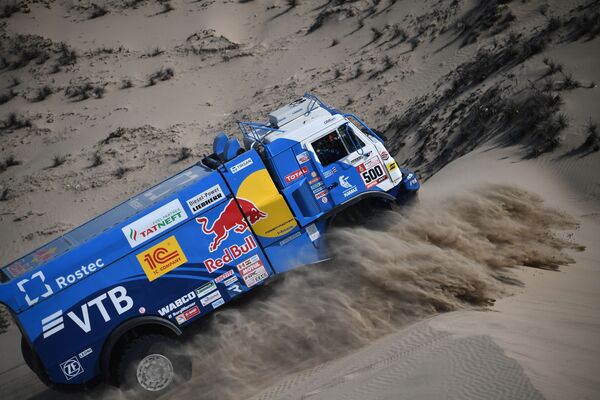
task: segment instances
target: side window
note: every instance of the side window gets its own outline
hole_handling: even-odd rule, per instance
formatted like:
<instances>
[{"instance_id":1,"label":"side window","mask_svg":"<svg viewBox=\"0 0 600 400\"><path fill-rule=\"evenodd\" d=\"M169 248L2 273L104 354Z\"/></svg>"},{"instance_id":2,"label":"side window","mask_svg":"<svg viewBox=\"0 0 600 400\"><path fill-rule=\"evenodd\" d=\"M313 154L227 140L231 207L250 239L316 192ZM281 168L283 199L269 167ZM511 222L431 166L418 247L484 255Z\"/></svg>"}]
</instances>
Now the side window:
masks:
<instances>
[{"instance_id":1,"label":"side window","mask_svg":"<svg viewBox=\"0 0 600 400\"><path fill-rule=\"evenodd\" d=\"M323 167L325 167L335 162L348 155L348 153L337 131L334 131L311 143L312 146Z\"/></svg>"},{"instance_id":2,"label":"side window","mask_svg":"<svg viewBox=\"0 0 600 400\"><path fill-rule=\"evenodd\" d=\"M366 145L356 134L353 129L349 124L345 124L338 129L344 142L350 153L362 148Z\"/></svg>"}]
</instances>

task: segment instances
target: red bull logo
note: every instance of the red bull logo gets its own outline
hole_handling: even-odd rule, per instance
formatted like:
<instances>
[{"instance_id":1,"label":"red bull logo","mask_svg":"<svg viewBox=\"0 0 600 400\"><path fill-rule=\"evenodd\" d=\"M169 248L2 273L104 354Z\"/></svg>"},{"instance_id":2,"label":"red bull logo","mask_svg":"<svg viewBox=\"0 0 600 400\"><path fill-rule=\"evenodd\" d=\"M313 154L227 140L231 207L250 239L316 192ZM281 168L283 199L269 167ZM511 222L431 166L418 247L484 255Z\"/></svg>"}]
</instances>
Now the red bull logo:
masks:
<instances>
[{"instance_id":1,"label":"red bull logo","mask_svg":"<svg viewBox=\"0 0 600 400\"><path fill-rule=\"evenodd\" d=\"M211 273L234 261L235 260L257 248L257 245L252 235L249 235L244 238L244 244L240 245L235 244L224 249L222 256L218 258L214 259L210 258L204 261L204 264L207 269L209 273Z\"/></svg>"},{"instance_id":2,"label":"red bull logo","mask_svg":"<svg viewBox=\"0 0 600 400\"><path fill-rule=\"evenodd\" d=\"M203 232L208 235L215 235L209 247L210 252L216 251L219 247L229 236L231 230L241 234L245 232L248 228L248 224L239 211L234 199L231 199L219 216L208 229L208 218L204 217L197 217L196 220L201 226ZM260 210L249 200L238 198L237 200L244 214L252 226L263 218L268 218L268 214Z\"/></svg>"}]
</instances>

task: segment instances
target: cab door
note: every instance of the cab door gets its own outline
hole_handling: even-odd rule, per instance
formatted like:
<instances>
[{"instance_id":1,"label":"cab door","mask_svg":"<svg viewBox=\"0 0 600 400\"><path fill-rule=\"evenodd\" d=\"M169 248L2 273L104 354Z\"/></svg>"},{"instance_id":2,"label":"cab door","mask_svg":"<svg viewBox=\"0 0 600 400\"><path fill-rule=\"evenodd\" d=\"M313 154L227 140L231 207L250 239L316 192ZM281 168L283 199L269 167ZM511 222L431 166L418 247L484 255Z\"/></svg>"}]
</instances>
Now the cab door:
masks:
<instances>
[{"instance_id":1,"label":"cab door","mask_svg":"<svg viewBox=\"0 0 600 400\"><path fill-rule=\"evenodd\" d=\"M373 144L368 140L362 140L348 123L328 131L316 138L312 138L305 144L317 172L323 183L322 190L314 194L317 200L325 204L330 203L332 207L343 203L361 193L374 187L388 178L386 171Z\"/></svg>"}]
</instances>

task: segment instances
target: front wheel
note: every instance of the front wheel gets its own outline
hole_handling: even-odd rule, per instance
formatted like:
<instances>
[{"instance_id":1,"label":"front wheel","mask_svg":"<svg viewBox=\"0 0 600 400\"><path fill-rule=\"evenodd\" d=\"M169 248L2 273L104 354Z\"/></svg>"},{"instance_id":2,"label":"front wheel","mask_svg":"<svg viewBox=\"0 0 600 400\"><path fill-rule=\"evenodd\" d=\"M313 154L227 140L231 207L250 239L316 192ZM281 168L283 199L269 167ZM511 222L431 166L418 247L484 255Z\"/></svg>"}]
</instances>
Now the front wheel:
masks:
<instances>
[{"instance_id":1,"label":"front wheel","mask_svg":"<svg viewBox=\"0 0 600 400\"><path fill-rule=\"evenodd\" d=\"M179 343L167 337L159 335L147 335L135 339L126 346L120 361L118 369L118 377L121 388L127 391L132 391L139 394L145 398L159 396L171 390L180 383L191 378L192 368L191 357L184 353Z\"/></svg>"}]
</instances>

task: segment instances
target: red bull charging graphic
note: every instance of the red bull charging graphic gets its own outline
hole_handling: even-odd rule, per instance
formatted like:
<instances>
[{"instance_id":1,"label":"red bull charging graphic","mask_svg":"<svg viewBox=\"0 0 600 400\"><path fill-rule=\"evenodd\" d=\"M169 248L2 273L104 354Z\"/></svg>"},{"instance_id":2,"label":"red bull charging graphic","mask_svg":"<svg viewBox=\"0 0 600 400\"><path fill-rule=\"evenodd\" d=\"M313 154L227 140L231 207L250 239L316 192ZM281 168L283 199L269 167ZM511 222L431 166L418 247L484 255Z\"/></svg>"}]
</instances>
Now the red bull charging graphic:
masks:
<instances>
[{"instance_id":1,"label":"red bull charging graphic","mask_svg":"<svg viewBox=\"0 0 600 400\"><path fill-rule=\"evenodd\" d=\"M248 229L248 225L238 208L234 199L231 199L226 206L217 219L215 219L209 229L208 226L209 222L207 217L197 217L196 220L201 226L203 232L207 235L215 235L209 247L209 252L215 252L219 247L229 236L230 231L233 230L237 233L243 233ZM260 210L249 200L238 198L238 202L249 222L253 225L262 219L267 218L268 214Z\"/></svg>"}]
</instances>

